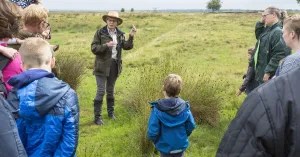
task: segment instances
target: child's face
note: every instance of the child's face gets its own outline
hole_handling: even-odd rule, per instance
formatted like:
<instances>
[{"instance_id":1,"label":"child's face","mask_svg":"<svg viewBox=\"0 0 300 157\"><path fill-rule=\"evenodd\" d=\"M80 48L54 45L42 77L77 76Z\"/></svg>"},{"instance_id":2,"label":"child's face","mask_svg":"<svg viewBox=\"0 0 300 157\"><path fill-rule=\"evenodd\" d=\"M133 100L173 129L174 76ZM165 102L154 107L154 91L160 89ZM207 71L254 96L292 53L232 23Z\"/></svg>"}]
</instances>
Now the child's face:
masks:
<instances>
[{"instance_id":1,"label":"child's face","mask_svg":"<svg viewBox=\"0 0 300 157\"><path fill-rule=\"evenodd\" d=\"M248 61L252 61L251 60L252 55L248 53Z\"/></svg>"}]
</instances>

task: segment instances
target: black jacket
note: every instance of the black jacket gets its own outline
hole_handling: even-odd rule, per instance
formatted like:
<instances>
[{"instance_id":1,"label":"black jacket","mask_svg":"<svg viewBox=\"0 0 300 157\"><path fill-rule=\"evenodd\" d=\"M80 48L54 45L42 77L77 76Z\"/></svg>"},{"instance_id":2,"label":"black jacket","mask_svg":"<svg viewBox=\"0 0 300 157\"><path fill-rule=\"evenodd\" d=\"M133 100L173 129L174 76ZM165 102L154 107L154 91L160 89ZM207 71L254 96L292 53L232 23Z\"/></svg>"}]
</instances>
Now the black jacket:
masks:
<instances>
[{"instance_id":1,"label":"black jacket","mask_svg":"<svg viewBox=\"0 0 300 157\"><path fill-rule=\"evenodd\" d=\"M267 83L262 85L251 92L245 100L238 112L236 116L232 121L223 137L216 154L217 157L239 157L237 156L246 157L295 157L300 156L300 84L299 80L300 76L300 68L297 68L281 76L271 80Z\"/></svg>"},{"instance_id":2,"label":"black jacket","mask_svg":"<svg viewBox=\"0 0 300 157\"><path fill-rule=\"evenodd\" d=\"M243 92L245 91L246 94L248 94L255 88L254 83L255 83L254 80L254 68L250 66L248 66L248 68L247 72L243 77L244 80L243 83L239 89L239 90Z\"/></svg>"}]
</instances>

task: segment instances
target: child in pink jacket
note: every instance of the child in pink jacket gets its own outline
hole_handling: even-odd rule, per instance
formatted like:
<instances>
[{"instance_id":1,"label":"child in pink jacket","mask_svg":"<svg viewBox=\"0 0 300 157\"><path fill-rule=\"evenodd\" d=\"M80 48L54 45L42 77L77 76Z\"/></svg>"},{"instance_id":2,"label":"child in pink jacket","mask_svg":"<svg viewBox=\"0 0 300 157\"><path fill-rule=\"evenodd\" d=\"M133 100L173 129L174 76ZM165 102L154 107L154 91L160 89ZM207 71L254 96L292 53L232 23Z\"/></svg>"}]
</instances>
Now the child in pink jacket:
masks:
<instances>
[{"instance_id":1,"label":"child in pink jacket","mask_svg":"<svg viewBox=\"0 0 300 157\"><path fill-rule=\"evenodd\" d=\"M19 53L17 52L4 68L2 69L3 81L5 84L8 93L11 90L12 86L8 85L7 82L10 78L14 76L23 72L22 65L21 57ZM2 46L6 47L7 45L6 43L2 42L1 44L0 42L0 46ZM1 55L3 55L2 53Z\"/></svg>"}]
</instances>

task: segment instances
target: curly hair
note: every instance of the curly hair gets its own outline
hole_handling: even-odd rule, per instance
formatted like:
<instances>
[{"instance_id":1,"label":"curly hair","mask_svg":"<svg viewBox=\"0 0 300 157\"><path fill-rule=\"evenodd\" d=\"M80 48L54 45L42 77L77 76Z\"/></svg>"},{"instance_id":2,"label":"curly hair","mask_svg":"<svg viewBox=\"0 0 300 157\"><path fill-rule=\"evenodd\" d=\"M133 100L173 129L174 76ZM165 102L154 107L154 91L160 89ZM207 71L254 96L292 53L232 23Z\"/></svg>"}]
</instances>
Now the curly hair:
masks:
<instances>
[{"instance_id":1,"label":"curly hair","mask_svg":"<svg viewBox=\"0 0 300 157\"><path fill-rule=\"evenodd\" d=\"M24 9L24 13L23 18L22 16L24 26L34 26L38 25L41 21L47 21L48 15L48 13L46 9L39 5L33 4L30 5L30 6Z\"/></svg>"}]
</instances>

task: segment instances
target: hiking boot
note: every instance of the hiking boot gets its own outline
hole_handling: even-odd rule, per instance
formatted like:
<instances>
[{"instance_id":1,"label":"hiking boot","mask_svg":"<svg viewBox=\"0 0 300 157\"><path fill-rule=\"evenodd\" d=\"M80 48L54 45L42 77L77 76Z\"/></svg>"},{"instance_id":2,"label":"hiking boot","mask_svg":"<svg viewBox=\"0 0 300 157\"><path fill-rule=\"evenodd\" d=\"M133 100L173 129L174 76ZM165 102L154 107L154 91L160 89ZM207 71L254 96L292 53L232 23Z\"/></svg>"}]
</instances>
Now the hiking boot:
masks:
<instances>
[{"instance_id":1,"label":"hiking boot","mask_svg":"<svg viewBox=\"0 0 300 157\"><path fill-rule=\"evenodd\" d=\"M98 125L104 125L104 123L101 117L96 117L94 121L95 124Z\"/></svg>"},{"instance_id":2,"label":"hiking boot","mask_svg":"<svg viewBox=\"0 0 300 157\"><path fill-rule=\"evenodd\" d=\"M114 119L115 119L114 112L114 98L107 98L107 110L109 118Z\"/></svg>"},{"instance_id":3,"label":"hiking boot","mask_svg":"<svg viewBox=\"0 0 300 157\"><path fill-rule=\"evenodd\" d=\"M95 120L97 117L101 117L102 105L102 100L94 100L94 112Z\"/></svg>"},{"instance_id":4,"label":"hiking boot","mask_svg":"<svg viewBox=\"0 0 300 157\"><path fill-rule=\"evenodd\" d=\"M114 114L110 114L112 115L108 115L109 118L113 120L116 120L116 118Z\"/></svg>"}]
</instances>

